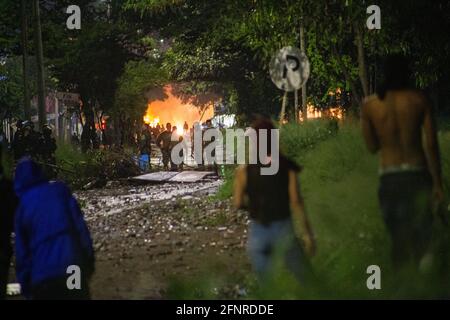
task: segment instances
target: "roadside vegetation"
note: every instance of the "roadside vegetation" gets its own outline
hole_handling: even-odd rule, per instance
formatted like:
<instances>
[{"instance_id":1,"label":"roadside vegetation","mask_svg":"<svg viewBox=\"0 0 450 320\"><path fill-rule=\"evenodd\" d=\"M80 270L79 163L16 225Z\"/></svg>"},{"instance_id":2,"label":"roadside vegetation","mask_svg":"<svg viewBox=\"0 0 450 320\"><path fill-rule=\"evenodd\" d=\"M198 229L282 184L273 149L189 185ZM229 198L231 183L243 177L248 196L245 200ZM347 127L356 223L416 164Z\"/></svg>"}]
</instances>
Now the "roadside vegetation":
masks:
<instances>
[{"instance_id":1,"label":"roadside vegetation","mask_svg":"<svg viewBox=\"0 0 450 320\"><path fill-rule=\"evenodd\" d=\"M56 153L56 158L58 169L58 178L70 184L73 189L102 187L106 184L108 180L118 180L127 178L131 176L139 174L140 170L137 164L133 159L133 154L131 150L125 149L116 150L112 149L107 150L103 149L90 151L87 153L83 153L77 148L69 144L59 144Z\"/></svg>"},{"instance_id":2,"label":"roadside vegetation","mask_svg":"<svg viewBox=\"0 0 450 320\"><path fill-rule=\"evenodd\" d=\"M397 280L389 276L391 269L389 254L390 243L379 210L377 197L378 179L377 172L378 166L377 157L368 153L362 139L357 121L347 120L332 134L326 134L324 130L329 124L325 122L285 126L281 134L281 143L284 150L289 150L288 155L305 168L299 175L307 210L317 238L318 253L311 261L318 281L309 287L297 286L288 274L276 278L264 288L259 287L249 269L243 268L242 273L236 274L227 279L223 279L222 266L203 263L209 276L196 279L174 279L168 293L177 298L222 298L225 293L219 289L225 284L231 285L232 296L238 298L268 298L295 299L332 298L344 299L395 298L437 298L448 297L449 279L442 276L438 268L448 268L448 229L436 218L435 225L435 234L428 259L432 264L423 266L424 277L420 279L409 277L408 272L403 275L409 284L401 287L397 285ZM439 133L441 147L444 177L447 193L450 185L450 130L443 124ZM369 265L376 265L381 268L382 290L368 290L366 284L369 275L366 271ZM233 174L234 167L225 169L225 182L217 196L222 199L230 198L232 194Z\"/></svg>"}]
</instances>

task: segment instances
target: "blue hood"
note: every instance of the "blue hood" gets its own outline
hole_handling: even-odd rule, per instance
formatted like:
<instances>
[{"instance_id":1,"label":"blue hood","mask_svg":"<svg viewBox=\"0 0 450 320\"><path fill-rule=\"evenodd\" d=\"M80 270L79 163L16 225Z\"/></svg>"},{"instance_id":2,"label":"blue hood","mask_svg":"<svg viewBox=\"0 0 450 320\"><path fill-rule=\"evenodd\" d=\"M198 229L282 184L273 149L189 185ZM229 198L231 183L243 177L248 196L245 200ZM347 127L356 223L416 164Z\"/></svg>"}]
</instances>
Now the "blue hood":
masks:
<instances>
[{"instance_id":1,"label":"blue hood","mask_svg":"<svg viewBox=\"0 0 450 320\"><path fill-rule=\"evenodd\" d=\"M20 161L16 167L14 183L14 189L17 195L17 196L21 197L27 190L35 186L48 181L45 177L43 172L39 165L35 162L29 158L25 158Z\"/></svg>"},{"instance_id":2,"label":"blue hood","mask_svg":"<svg viewBox=\"0 0 450 320\"><path fill-rule=\"evenodd\" d=\"M25 159L20 161L16 168L14 189L20 198L20 202L15 215L15 236L16 275L25 295L29 297L32 287L52 279L67 279L67 268L71 265L79 265L85 275L92 273L94 266L94 255L91 238L78 203L66 185L61 182L49 183L38 164L29 159Z\"/></svg>"}]
</instances>

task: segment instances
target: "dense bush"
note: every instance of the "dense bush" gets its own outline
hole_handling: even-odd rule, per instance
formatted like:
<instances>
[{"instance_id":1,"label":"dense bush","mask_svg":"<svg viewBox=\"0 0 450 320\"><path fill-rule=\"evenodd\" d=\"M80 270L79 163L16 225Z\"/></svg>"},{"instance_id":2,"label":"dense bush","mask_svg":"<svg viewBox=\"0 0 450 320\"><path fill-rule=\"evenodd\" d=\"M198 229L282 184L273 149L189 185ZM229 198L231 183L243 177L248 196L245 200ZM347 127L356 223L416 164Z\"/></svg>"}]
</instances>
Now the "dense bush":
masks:
<instances>
[{"instance_id":1,"label":"dense bush","mask_svg":"<svg viewBox=\"0 0 450 320\"><path fill-rule=\"evenodd\" d=\"M80 188L86 186L89 182L91 186L100 186L105 184L107 180L112 180L130 177L139 174L140 170L133 158L132 152L121 149L114 149L90 151L86 154L82 153L77 149L70 145L59 145L56 154L58 168L58 178L65 181L75 188Z\"/></svg>"}]
</instances>

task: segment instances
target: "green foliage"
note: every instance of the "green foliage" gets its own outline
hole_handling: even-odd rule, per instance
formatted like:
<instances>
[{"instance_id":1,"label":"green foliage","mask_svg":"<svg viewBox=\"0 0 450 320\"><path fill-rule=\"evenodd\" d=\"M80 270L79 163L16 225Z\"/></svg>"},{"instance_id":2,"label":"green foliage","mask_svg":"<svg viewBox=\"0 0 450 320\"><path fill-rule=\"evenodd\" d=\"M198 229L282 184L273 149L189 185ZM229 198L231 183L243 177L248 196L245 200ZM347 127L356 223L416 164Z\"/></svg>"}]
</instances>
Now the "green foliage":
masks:
<instances>
[{"instance_id":1,"label":"green foliage","mask_svg":"<svg viewBox=\"0 0 450 320\"><path fill-rule=\"evenodd\" d=\"M120 38L123 31L123 25L116 26L102 23L97 23L84 26L77 40L72 42L64 53L64 57L56 62L55 68L62 83L66 85L71 84L76 86L76 90L81 94L82 98L86 105L91 106L100 105L104 111L113 106L115 93L117 88L117 80L121 73L126 62L131 56L127 49L123 45Z\"/></svg>"},{"instance_id":2,"label":"green foliage","mask_svg":"<svg viewBox=\"0 0 450 320\"><path fill-rule=\"evenodd\" d=\"M222 71L230 66L230 64L236 57L232 54L213 51L211 47L199 47L189 52L173 49L169 50L166 54L165 59L164 66L170 73L171 78L177 81L186 81L187 79L210 80L218 79L223 76ZM185 67L189 65L189 69Z\"/></svg>"},{"instance_id":3,"label":"green foliage","mask_svg":"<svg viewBox=\"0 0 450 320\"><path fill-rule=\"evenodd\" d=\"M167 78L165 71L158 66L158 61L147 59L148 60L129 61L125 66L124 71L118 80L118 86L115 99L114 112L119 113L124 112L130 117L136 119L141 119L146 109L148 100L146 94L150 89L164 86Z\"/></svg>"},{"instance_id":4,"label":"green foliage","mask_svg":"<svg viewBox=\"0 0 450 320\"><path fill-rule=\"evenodd\" d=\"M439 135L442 163L443 181L444 180L445 187L447 191L448 198L450 201L450 128L449 127L446 131L442 131ZM450 207L450 202L449 205Z\"/></svg>"},{"instance_id":5,"label":"green foliage","mask_svg":"<svg viewBox=\"0 0 450 320\"><path fill-rule=\"evenodd\" d=\"M68 144L59 144L56 153L57 164L60 169L58 172L58 178L69 184L75 189L79 189L85 186L89 183L92 183L92 187L99 187L104 185L107 179L112 180L126 178L137 175L140 171L138 166L133 159L134 154L130 151L124 150L99 150L91 151L87 153L83 153L78 149Z\"/></svg>"},{"instance_id":6,"label":"green foliage","mask_svg":"<svg viewBox=\"0 0 450 320\"><path fill-rule=\"evenodd\" d=\"M130 8L135 9L141 11L147 11L149 10L155 14L162 11L170 9L171 6L185 2L182 0L138 0L140 1L132 0L128 0L126 1L125 2L125 8Z\"/></svg>"},{"instance_id":7,"label":"green foliage","mask_svg":"<svg viewBox=\"0 0 450 320\"><path fill-rule=\"evenodd\" d=\"M225 166L224 169L225 175L222 177L224 181L218 191L213 197L215 199L223 200L231 197L233 193L233 185L234 179L235 166Z\"/></svg>"},{"instance_id":8,"label":"green foliage","mask_svg":"<svg viewBox=\"0 0 450 320\"><path fill-rule=\"evenodd\" d=\"M15 115L22 115L18 106L23 105L23 86L22 69L21 65L18 60L12 61L12 59L8 59L8 61L4 64L0 64L0 77L4 77L0 81L0 107L1 113L10 112Z\"/></svg>"},{"instance_id":9,"label":"green foliage","mask_svg":"<svg viewBox=\"0 0 450 320\"><path fill-rule=\"evenodd\" d=\"M10 56L5 59L4 64L0 63L0 77L4 77L0 81L0 113L3 117L5 113L9 113L13 116L19 117L23 117L23 77L22 56ZM30 80L28 85L31 98L37 94L37 86L36 82L37 72L36 61L35 57L29 57L28 62L29 68L29 72L28 76ZM52 75L51 71L46 68L45 71L45 81L47 89L52 89L56 87L57 83L56 79Z\"/></svg>"},{"instance_id":10,"label":"green foliage","mask_svg":"<svg viewBox=\"0 0 450 320\"><path fill-rule=\"evenodd\" d=\"M117 87L117 80L122 73L126 62L139 56L145 56L151 45L143 40L146 36L137 32L131 17L125 17L122 7L123 1L118 0L106 1L81 0L76 3L80 8L82 13L81 30L69 30L66 26L66 21L68 17L65 13L67 7L74 3L69 0L61 0L48 5L41 4L42 18L42 30L44 45L44 54L48 59L47 64L59 81L57 90L75 92L80 93L88 119L92 118L90 112L92 108L100 109L108 113L114 105L114 100Z\"/></svg>"},{"instance_id":11,"label":"green foliage","mask_svg":"<svg viewBox=\"0 0 450 320\"><path fill-rule=\"evenodd\" d=\"M279 109L276 97L279 93L267 77L269 61L276 51L287 45L299 46L299 27L301 21L305 28L306 52L312 64L311 75L308 85L309 100L319 106L327 106L327 92L340 86L360 101L362 92L362 81L358 75L366 68L370 77L368 85L371 93L381 80L379 70L383 55L394 52L405 52L413 57L416 83L421 88L434 85L446 75L441 71L448 69L448 59L444 58L445 50L434 53L429 51L441 45L447 46L450 42L447 34L440 31L448 29L447 11L448 5L441 1L428 11L427 1L422 0L412 6L409 1L382 1L378 4L382 9L382 30L368 30L365 25L367 17L366 9L369 4L358 1L277 1L273 0L249 1L230 0L226 1L166 1L128 0L126 8L139 11L144 19L158 15L173 22L168 25L163 25L161 29L165 36L173 39L173 46L167 57L166 64L172 79L196 82L210 81L216 83L229 85L225 90L234 90L237 94L235 111L248 116L255 112L276 115ZM365 66L358 61L356 44L357 34L361 34ZM429 20L437 21L430 25Z\"/></svg>"},{"instance_id":12,"label":"green foliage","mask_svg":"<svg viewBox=\"0 0 450 320\"><path fill-rule=\"evenodd\" d=\"M18 31L20 24L20 15L17 13L20 13L20 1L0 0L0 56L11 54L17 49L17 44L20 40L20 34Z\"/></svg>"}]
</instances>

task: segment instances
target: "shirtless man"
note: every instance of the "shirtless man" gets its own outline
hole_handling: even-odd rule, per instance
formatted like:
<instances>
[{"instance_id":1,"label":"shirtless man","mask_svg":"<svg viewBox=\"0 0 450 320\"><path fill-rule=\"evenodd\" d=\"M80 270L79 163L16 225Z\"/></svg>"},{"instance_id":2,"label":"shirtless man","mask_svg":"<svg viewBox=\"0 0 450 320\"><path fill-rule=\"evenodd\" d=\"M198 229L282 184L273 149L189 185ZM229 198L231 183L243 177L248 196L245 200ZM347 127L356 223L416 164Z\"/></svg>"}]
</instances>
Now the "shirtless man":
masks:
<instances>
[{"instance_id":1,"label":"shirtless man","mask_svg":"<svg viewBox=\"0 0 450 320\"><path fill-rule=\"evenodd\" d=\"M405 266L418 267L421 259L426 252L431 237L432 205L443 202L443 189L439 148L432 107L424 95L419 91L411 89L408 85L410 75L407 60L399 55L387 57L384 69L385 83L375 96L367 98L363 106L361 119L363 134L369 151L373 153L380 152L380 178L379 199L383 217L392 241L392 257L394 266L397 270Z\"/></svg>"}]
</instances>

